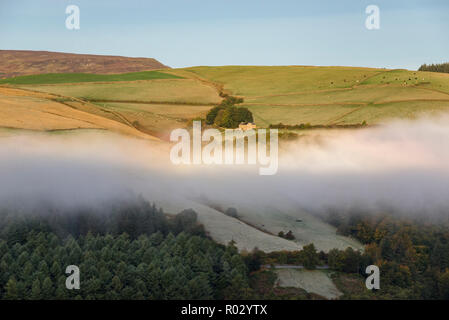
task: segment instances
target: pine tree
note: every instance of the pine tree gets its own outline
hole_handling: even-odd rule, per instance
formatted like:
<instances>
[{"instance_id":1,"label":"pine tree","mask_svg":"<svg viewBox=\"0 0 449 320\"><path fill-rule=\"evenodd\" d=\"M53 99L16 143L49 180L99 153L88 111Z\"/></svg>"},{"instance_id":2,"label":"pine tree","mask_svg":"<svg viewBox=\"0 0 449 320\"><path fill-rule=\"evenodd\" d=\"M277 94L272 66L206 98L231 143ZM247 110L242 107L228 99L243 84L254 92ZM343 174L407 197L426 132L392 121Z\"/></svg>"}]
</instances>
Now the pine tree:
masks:
<instances>
[{"instance_id":1,"label":"pine tree","mask_svg":"<svg viewBox=\"0 0 449 320\"><path fill-rule=\"evenodd\" d=\"M31 299L34 300L38 300L42 299L41 292L41 286L40 281L39 279L35 279L33 282L31 292Z\"/></svg>"},{"instance_id":2,"label":"pine tree","mask_svg":"<svg viewBox=\"0 0 449 320\"><path fill-rule=\"evenodd\" d=\"M213 297L212 293L212 289L208 280L207 274L203 273L200 274L193 279L189 281L188 286L190 294L189 293L189 298L192 299L199 300L203 300L212 299Z\"/></svg>"},{"instance_id":3,"label":"pine tree","mask_svg":"<svg viewBox=\"0 0 449 320\"><path fill-rule=\"evenodd\" d=\"M5 288L6 292L5 294L5 298L9 300L15 300L19 298L19 293L18 291L16 279L13 277L11 277L8 281Z\"/></svg>"},{"instance_id":4,"label":"pine tree","mask_svg":"<svg viewBox=\"0 0 449 320\"><path fill-rule=\"evenodd\" d=\"M53 284L50 278L48 277L46 277L43 282L42 287L42 298L47 300L52 298L53 296Z\"/></svg>"},{"instance_id":5,"label":"pine tree","mask_svg":"<svg viewBox=\"0 0 449 320\"><path fill-rule=\"evenodd\" d=\"M62 274L62 271L58 262L56 261L54 261L50 269L51 275L55 278L60 277L58 276Z\"/></svg>"},{"instance_id":6,"label":"pine tree","mask_svg":"<svg viewBox=\"0 0 449 320\"><path fill-rule=\"evenodd\" d=\"M113 277L112 282L112 290L113 290L117 293L118 293L122 290L122 286L123 286L121 281L119 277L117 275Z\"/></svg>"}]
</instances>

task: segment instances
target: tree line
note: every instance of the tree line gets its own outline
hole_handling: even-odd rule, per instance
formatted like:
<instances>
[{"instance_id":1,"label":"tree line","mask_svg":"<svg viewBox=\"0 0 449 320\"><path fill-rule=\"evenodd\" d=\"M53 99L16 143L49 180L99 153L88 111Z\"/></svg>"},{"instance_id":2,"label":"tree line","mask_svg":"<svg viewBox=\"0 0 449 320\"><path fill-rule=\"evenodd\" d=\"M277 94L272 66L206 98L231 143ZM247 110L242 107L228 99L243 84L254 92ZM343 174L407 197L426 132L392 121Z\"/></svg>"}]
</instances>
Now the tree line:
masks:
<instances>
[{"instance_id":1,"label":"tree line","mask_svg":"<svg viewBox=\"0 0 449 320\"><path fill-rule=\"evenodd\" d=\"M350 292L345 294L344 298L349 299L449 299L449 227L448 222L431 222L413 218L405 218L392 214L381 214L377 215L354 212L340 214L332 212L325 218L328 222L336 227L339 234L355 238L365 245L364 250L360 251L349 247L344 250L333 249L328 252L317 251L313 244L306 245L300 251L282 251L266 253L255 249L245 257L249 269L255 271L259 269L261 265L273 265L277 264L302 265L306 268L312 270L319 266L327 266L332 270L345 274L357 275L358 283L363 283L362 279L367 278L366 267L370 265L375 265L379 267L381 276L381 290L369 291L364 289L359 292Z\"/></svg>"},{"instance_id":2,"label":"tree line","mask_svg":"<svg viewBox=\"0 0 449 320\"><path fill-rule=\"evenodd\" d=\"M142 235L133 241L126 233L119 236L105 235L94 235L89 233L76 239L72 237L61 239L51 232L32 232L24 244L17 243L10 245L7 240L0 240L0 298L5 299L192 299L236 299L243 298L249 289L245 264L233 246L226 247L218 245L209 239L182 232L175 236L171 233L164 237L159 231L151 235ZM68 290L65 285L66 277L64 271L67 265L77 265L80 270L80 290Z\"/></svg>"},{"instance_id":3,"label":"tree line","mask_svg":"<svg viewBox=\"0 0 449 320\"><path fill-rule=\"evenodd\" d=\"M196 213L188 209L175 216L168 216L151 204L141 199L135 202L113 206L106 212L97 212L93 209L76 212L54 212L50 214L23 214L3 211L0 217L0 299L241 299L247 297L250 291L246 264L234 245L225 246L217 244L206 236L203 229L196 221ZM67 276L64 269L69 265L77 265L80 270L80 290L68 290L65 285Z\"/></svg>"},{"instance_id":4,"label":"tree line","mask_svg":"<svg viewBox=\"0 0 449 320\"><path fill-rule=\"evenodd\" d=\"M385 213L379 214L360 213L356 211L340 215L332 213L327 220L335 226L340 234L353 237L365 244L365 249L362 255L362 262L377 265L380 269L383 288L378 295L408 299L449 299L449 224L444 221L431 221L427 219L402 217L398 215ZM335 269L341 268L340 253L334 251L329 253L329 266L333 260Z\"/></svg>"},{"instance_id":5,"label":"tree line","mask_svg":"<svg viewBox=\"0 0 449 320\"><path fill-rule=\"evenodd\" d=\"M448 63L432 64L426 65L428 64L424 64L419 67L418 71L441 72L439 73L449 73L449 61Z\"/></svg>"},{"instance_id":6,"label":"tree line","mask_svg":"<svg viewBox=\"0 0 449 320\"><path fill-rule=\"evenodd\" d=\"M170 215L141 198L130 201L116 202L102 208L87 208L61 211L54 208L43 208L29 212L0 210L0 299L266 299L309 299L315 297L299 289L275 287L276 274L271 270L261 270L261 265L282 264L302 265L309 270L319 266L327 266L339 274L356 275L361 283L367 266L373 264L379 266L381 274L381 290L374 291L346 292L344 298L351 299L369 298L382 299L449 299L449 222L433 222L387 214L366 214L358 212L340 213L331 212L325 217L326 221L335 226L338 233L355 238L365 245L363 252L348 248L344 250L333 249L328 252L318 251L313 244L306 245L299 251L284 251L265 253L257 249L239 254L233 242L226 246L218 244L208 237L193 210L185 210L176 215ZM81 273L81 290L69 290L64 286L67 276L64 271L68 265L78 265Z\"/></svg>"}]
</instances>

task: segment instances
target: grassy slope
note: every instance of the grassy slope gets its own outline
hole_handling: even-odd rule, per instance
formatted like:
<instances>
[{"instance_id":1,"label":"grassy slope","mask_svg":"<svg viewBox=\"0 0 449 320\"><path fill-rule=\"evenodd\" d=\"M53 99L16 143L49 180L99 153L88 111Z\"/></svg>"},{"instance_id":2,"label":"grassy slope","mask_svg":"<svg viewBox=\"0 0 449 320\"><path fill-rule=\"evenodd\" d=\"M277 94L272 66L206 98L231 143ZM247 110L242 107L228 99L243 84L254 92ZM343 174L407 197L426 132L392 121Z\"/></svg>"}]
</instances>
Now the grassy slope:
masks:
<instances>
[{"instance_id":1,"label":"grassy slope","mask_svg":"<svg viewBox=\"0 0 449 320\"><path fill-rule=\"evenodd\" d=\"M241 200L235 203L232 197L222 199L213 203L213 207L220 208L233 207L237 209L239 220L244 222L252 226L269 234L277 236L280 231L287 232L291 230L296 239L290 241L302 247L313 242L317 250L327 252L333 248L337 248L343 250L349 246L357 250L363 250L363 245L354 239L344 236L338 235L335 228L329 225L308 212L301 210L285 201L282 197L272 195L272 201L274 205L257 205L258 194L248 190L245 194L245 201ZM257 244L259 247L262 243Z\"/></svg>"},{"instance_id":2,"label":"grassy slope","mask_svg":"<svg viewBox=\"0 0 449 320\"><path fill-rule=\"evenodd\" d=\"M242 105L251 109L259 126L267 126L274 123L296 124L309 123L313 125L356 124L366 121L370 124L379 123L391 118L413 118L423 112L429 113L449 110L449 75L436 73L365 68L333 67L307 67L297 66L275 67L227 66L229 67L197 67L181 69L173 69L162 72L153 71L115 75L92 75L80 74L44 75L14 78L10 80L24 88L88 100L108 105L112 103L123 103L115 106L115 111L140 122L143 128L152 132L178 125L180 117L187 120L205 114L203 109L218 103L221 99L217 92L222 91L244 97L245 101ZM175 108L162 106L166 104L180 105L184 104L203 108L198 109L186 107L187 113L191 112L189 116L172 117L170 113ZM137 81L143 77L150 77L157 76L153 80ZM70 82L94 81L72 84ZM140 121L136 119L139 115L143 117ZM148 103L140 105L132 102Z\"/></svg>"},{"instance_id":3,"label":"grassy slope","mask_svg":"<svg viewBox=\"0 0 449 320\"><path fill-rule=\"evenodd\" d=\"M91 82L127 81L162 79L178 79L182 77L171 74L157 71L145 71L139 72L117 74L100 74L78 73L55 73L21 76L10 78L0 80L0 84L14 84L18 85L39 84L55 84L68 83Z\"/></svg>"},{"instance_id":4,"label":"grassy slope","mask_svg":"<svg viewBox=\"0 0 449 320\"><path fill-rule=\"evenodd\" d=\"M116 103L101 103L95 103L104 110L108 110L116 114L120 114L133 124L138 129L146 133L168 140L171 130L185 126L188 121L196 117L204 117L210 108L209 106L183 105L157 104Z\"/></svg>"},{"instance_id":5,"label":"grassy slope","mask_svg":"<svg viewBox=\"0 0 449 320\"><path fill-rule=\"evenodd\" d=\"M64 96L81 98L88 100L105 100L117 102L124 101L122 102L136 101L154 103L192 103L213 105L221 100L216 91L210 87L191 79L168 79L164 80L136 81L109 83L87 83L47 85L20 86L38 91L59 94Z\"/></svg>"},{"instance_id":6,"label":"grassy slope","mask_svg":"<svg viewBox=\"0 0 449 320\"><path fill-rule=\"evenodd\" d=\"M247 106L254 114L256 123L262 127L277 123L292 124L309 123L313 125L356 124L366 121L370 124L380 123L390 118L412 118L422 113L432 113L449 110L449 74L411 71L364 68L287 66L283 67L226 66L228 67L195 67L191 68L104 75L94 74L46 74L5 79L0 82L26 89L58 95L66 103L85 112L90 113L129 125L136 123L140 131L166 137L167 130L187 125L189 120L204 115L208 108L222 100L217 93L221 91L244 97L245 101L242 105ZM73 102L71 97L83 99L86 103Z\"/></svg>"},{"instance_id":7,"label":"grassy slope","mask_svg":"<svg viewBox=\"0 0 449 320\"><path fill-rule=\"evenodd\" d=\"M275 67L253 67L232 66L228 67L198 67L183 69L184 76L187 72L215 83L227 92L244 97L245 101L242 105L248 107L255 116L256 123L263 126L273 123L298 124L302 123L321 124L357 124L365 120L369 123L378 123L394 117L415 117L422 112L432 112L447 111L449 107L449 74L444 74L414 71L340 67L305 67L297 66ZM178 70L171 70L175 75Z\"/></svg>"},{"instance_id":8,"label":"grassy slope","mask_svg":"<svg viewBox=\"0 0 449 320\"><path fill-rule=\"evenodd\" d=\"M297 92L312 91L336 88L345 88L356 84L357 80L362 81L365 77L370 77L383 71L379 69L335 67L313 67L291 66L270 67L248 66L231 66L227 67L195 67L185 69L209 80L223 84L225 90L229 90L236 95L248 97L263 96L278 94L289 94ZM329 84L334 81L334 85ZM347 82L343 82L345 78Z\"/></svg>"},{"instance_id":9,"label":"grassy slope","mask_svg":"<svg viewBox=\"0 0 449 320\"><path fill-rule=\"evenodd\" d=\"M56 100L81 111L115 121L147 134L153 135L161 138L167 138L167 132L172 129L186 126L191 119L203 116L214 104L218 104L221 100L215 87L203 82L168 73L152 71L144 72L109 75L85 74L47 74L6 79L7 85L23 89L30 94L36 92L49 95L48 100ZM41 130L53 130L54 124L41 119L39 121ZM15 112L13 117L18 124L25 115Z\"/></svg>"},{"instance_id":10,"label":"grassy slope","mask_svg":"<svg viewBox=\"0 0 449 320\"><path fill-rule=\"evenodd\" d=\"M110 131L142 138L152 139L152 137L143 133L132 126L122 122L91 112L87 112L81 108L76 108L72 107L68 104L59 102L50 95L30 92L18 89L4 88L0 88L0 127L16 129L20 129L44 131L86 129L97 129Z\"/></svg>"}]
</instances>

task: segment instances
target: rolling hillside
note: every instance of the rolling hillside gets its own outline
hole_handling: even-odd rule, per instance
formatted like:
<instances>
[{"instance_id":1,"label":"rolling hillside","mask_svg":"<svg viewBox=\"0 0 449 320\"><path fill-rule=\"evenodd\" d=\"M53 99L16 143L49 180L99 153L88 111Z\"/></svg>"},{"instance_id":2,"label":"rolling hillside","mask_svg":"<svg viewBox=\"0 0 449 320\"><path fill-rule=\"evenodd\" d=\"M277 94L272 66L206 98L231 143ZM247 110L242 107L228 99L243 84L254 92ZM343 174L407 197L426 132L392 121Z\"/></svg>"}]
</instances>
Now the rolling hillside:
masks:
<instances>
[{"instance_id":1,"label":"rolling hillside","mask_svg":"<svg viewBox=\"0 0 449 320\"><path fill-rule=\"evenodd\" d=\"M210 108L220 102L222 92L245 98L241 105L252 109L258 127L267 127L271 124L283 123L292 125L304 123L315 125L359 124L365 121L369 124L379 124L394 118L414 118L423 113L427 114L449 110L449 74L400 70L336 67L244 67L231 66L227 67L200 67L102 75L78 73L29 75L2 80L0 84L0 127L8 129L22 129L54 132L84 130L103 130L151 140L166 140L172 128L189 127L192 119L204 116ZM333 248L343 249L349 246L360 250L362 245L353 239L336 234L335 229L307 212L279 205L269 208L256 208L240 203L232 204L239 212L239 218L233 218L201 201L167 198L160 194L158 204L173 213L188 207L198 212L199 219L213 239L224 244L234 239L239 250L248 251L257 246L267 252L279 250L297 250L307 243L314 243L319 250L328 251ZM277 232L291 230L296 239L291 241L278 237ZM232 205L228 202L216 204L224 207Z\"/></svg>"},{"instance_id":2,"label":"rolling hillside","mask_svg":"<svg viewBox=\"0 0 449 320\"><path fill-rule=\"evenodd\" d=\"M18 129L53 132L57 131L87 129L105 130L146 139L155 139L155 137L144 133L123 121L116 120L109 116L103 116L97 112L89 112L88 109L91 104L83 103L76 107L64 102L58 97L53 95L16 89L0 87L0 127L6 129Z\"/></svg>"},{"instance_id":3,"label":"rolling hillside","mask_svg":"<svg viewBox=\"0 0 449 320\"><path fill-rule=\"evenodd\" d=\"M105 74L134 72L147 70L164 69L169 68L153 58L133 58L117 56L92 55L41 51L8 50L0 50L0 78L8 78L16 76L49 73L84 73Z\"/></svg>"},{"instance_id":4,"label":"rolling hillside","mask_svg":"<svg viewBox=\"0 0 449 320\"><path fill-rule=\"evenodd\" d=\"M190 73L205 80L212 82L226 92L243 97L245 101L242 105L247 107L252 111L259 126L281 123L292 125L304 123L315 125L358 124L365 121L369 124L380 123L391 118L413 118L422 113L431 113L449 110L449 74L401 70L343 67L314 67L294 66L272 67L230 66L228 67L196 67L183 69L181 73L178 69L170 70L171 73L184 75Z\"/></svg>"},{"instance_id":5,"label":"rolling hillside","mask_svg":"<svg viewBox=\"0 0 449 320\"><path fill-rule=\"evenodd\" d=\"M125 81L150 80L157 79L180 79L181 77L157 71L144 71L140 72L117 74L102 74L80 73L52 73L35 75L19 76L0 80L0 84L32 85L35 84L51 84L93 82L102 82Z\"/></svg>"},{"instance_id":6,"label":"rolling hillside","mask_svg":"<svg viewBox=\"0 0 449 320\"><path fill-rule=\"evenodd\" d=\"M429 114L449 110L449 74L401 70L343 67L310 67L296 66L274 67L229 66L225 67L199 67L105 75L78 73L29 75L0 80L0 86L20 88L30 92L39 92L52 95L72 107L125 124L143 133L167 139L169 131L175 128L187 126L192 119L204 116L210 108L221 101L220 93L226 93L245 98L241 106L248 107L253 113L256 123L260 127L281 123L289 125L307 124L316 125L357 125L362 123L377 124L393 118L414 118L424 113Z\"/></svg>"},{"instance_id":7,"label":"rolling hillside","mask_svg":"<svg viewBox=\"0 0 449 320\"><path fill-rule=\"evenodd\" d=\"M103 75L78 73L28 75L0 80L0 110L5 116L0 119L0 126L10 128L48 131L93 128L106 129L142 137L154 137L166 139L172 129L186 126L191 119L204 116L210 108L221 100L215 88L200 81L160 71L145 71L132 73ZM93 116L97 120L80 123L78 118L71 115L75 112L83 112L83 116ZM43 109L43 105L58 108L57 114L59 118ZM99 120L108 122L107 128ZM17 101L13 106L11 100Z\"/></svg>"}]
</instances>

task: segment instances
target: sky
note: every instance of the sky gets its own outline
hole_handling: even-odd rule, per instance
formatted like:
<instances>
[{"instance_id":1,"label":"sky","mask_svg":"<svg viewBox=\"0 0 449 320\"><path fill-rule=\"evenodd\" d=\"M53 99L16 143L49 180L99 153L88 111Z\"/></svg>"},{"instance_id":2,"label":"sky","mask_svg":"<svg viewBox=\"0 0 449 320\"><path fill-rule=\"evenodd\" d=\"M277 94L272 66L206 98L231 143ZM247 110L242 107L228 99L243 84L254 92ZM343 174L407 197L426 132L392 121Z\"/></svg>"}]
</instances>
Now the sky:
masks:
<instances>
[{"instance_id":1,"label":"sky","mask_svg":"<svg viewBox=\"0 0 449 320\"><path fill-rule=\"evenodd\" d=\"M205 65L333 65L416 69L423 63L449 62L449 1L445 0L272 0L149 0L145 1L131 0L0 0L0 50L40 50L77 53L117 55L136 57L152 57L171 67L183 67ZM70 30L66 28L66 9L67 5L78 5L80 12L80 30ZM380 12L380 30L368 30L365 25L368 14L364 11L368 5L378 5Z\"/></svg>"}]
</instances>

